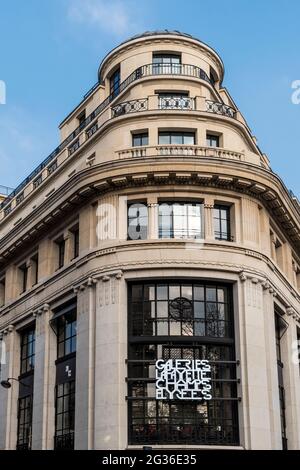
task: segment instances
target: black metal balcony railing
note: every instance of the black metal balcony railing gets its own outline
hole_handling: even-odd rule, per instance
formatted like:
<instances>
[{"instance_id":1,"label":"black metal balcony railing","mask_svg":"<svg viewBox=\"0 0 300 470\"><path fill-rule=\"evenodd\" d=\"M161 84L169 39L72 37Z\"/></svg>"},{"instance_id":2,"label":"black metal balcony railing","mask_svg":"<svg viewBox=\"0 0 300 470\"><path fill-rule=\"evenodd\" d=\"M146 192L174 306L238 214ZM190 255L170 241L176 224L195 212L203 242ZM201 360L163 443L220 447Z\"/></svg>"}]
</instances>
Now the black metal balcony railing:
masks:
<instances>
[{"instance_id":1,"label":"black metal balcony railing","mask_svg":"<svg viewBox=\"0 0 300 470\"><path fill-rule=\"evenodd\" d=\"M112 117L122 116L121 115L140 111L144 111L148 109L148 98L143 98L145 99L141 99L133 100L121 103L111 108L112 110Z\"/></svg>"},{"instance_id":2,"label":"black metal balcony railing","mask_svg":"<svg viewBox=\"0 0 300 470\"><path fill-rule=\"evenodd\" d=\"M10 203L11 199L19 192L44 168L49 165L51 161L75 139L81 131L89 125L118 95L132 83L137 80L141 79L148 76L157 75L177 75L193 77L203 80L209 83L213 86L214 85L204 70L194 65L180 64L154 64L150 63L142 66L138 68L127 77L119 86L117 95L115 92L107 97L73 132L41 163L38 167L34 169L32 173L17 186L0 205L0 208L3 208ZM92 90L96 88L95 85Z\"/></svg>"},{"instance_id":3,"label":"black metal balcony railing","mask_svg":"<svg viewBox=\"0 0 300 470\"><path fill-rule=\"evenodd\" d=\"M175 96L169 95L171 96L163 96L159 97L159 109L191 110L195 109L195 102L194 98L192 98L184 96Z\"/></svg>"},{"instance_id":4,"label":"black metal balcony railing","mask_svg":"<svg viewBox=\"0 0 300 470\"><path fill-rule=\"evenodd\" d=\"M207 111L210 112L226 116L233 118L235 117L236 111L231 107L230 106L223 103L213 101L209 100L206 100Z\"/></svg>"}]
</instances>

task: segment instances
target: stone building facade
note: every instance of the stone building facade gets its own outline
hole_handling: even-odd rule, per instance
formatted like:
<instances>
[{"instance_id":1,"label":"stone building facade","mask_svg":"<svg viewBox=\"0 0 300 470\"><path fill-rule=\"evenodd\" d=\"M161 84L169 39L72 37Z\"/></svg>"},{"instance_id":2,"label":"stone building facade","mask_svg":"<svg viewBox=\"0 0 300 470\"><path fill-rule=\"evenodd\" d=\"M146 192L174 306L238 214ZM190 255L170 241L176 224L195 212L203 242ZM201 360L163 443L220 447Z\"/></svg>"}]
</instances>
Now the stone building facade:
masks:
<instances>
[{"instance_id":1,"label":"stone building facade","mask_svg":"<svg viewBox=\"0 0 300 470\"><path fill-rule=\"evenodd\" d=\"M271 170L267 156L261 152L242 114L223 84L224 67L221 59L213 49L192 36L174 31L154 31L134 37L115 48L100 62L98 82L60 125L61 143L43 163L0 204L0 326L1 342L0 433L0 449L42 449L65 448L85 449L166 448L195 448L300 449L300 385L297 341L300 335L300 208L279 177ZM211 399L159 399L156 395L155 365L158 359L178 365L177 360L210 362Z\"/></svg>"}]
</instances>

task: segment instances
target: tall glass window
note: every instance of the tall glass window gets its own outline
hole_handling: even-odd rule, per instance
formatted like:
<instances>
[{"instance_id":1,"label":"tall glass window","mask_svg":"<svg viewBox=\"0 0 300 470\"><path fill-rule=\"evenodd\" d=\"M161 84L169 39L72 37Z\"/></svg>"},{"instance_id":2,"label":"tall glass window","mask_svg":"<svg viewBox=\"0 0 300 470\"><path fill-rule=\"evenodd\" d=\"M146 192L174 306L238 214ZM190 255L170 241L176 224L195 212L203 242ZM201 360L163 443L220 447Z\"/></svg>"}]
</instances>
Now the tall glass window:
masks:
<instances>
[{"instance_id":1,"label":"tall glass window","mask_svg":"<svg viewBox=\"0 0 300 470\"><path fill-rule=\"evenodd\" d=\"M56 431L55 436L55 449L73 449L74 445L75 414L75 381L74 380L64 383L58 384L56 388L56 406L55 427Z\"/></svg>"},{"instance_id":2,"label":"tall glass window","mask_svg":"<svg viewBox=\"0 0 300 470\"><path fill-rule=\"evenodd\" d=\"M194 145L195 143L195 133L193 132L180 132L163 131L159 132L159 145Z\"/></svg>"},{"instance_id":3,"label":"tall glass window","mask_svg":"<svg viewBox=\"0 0 300 470\"><path fill-rule=\"evenodd\" d=\"M287 450L286 420L285 392L283 377L283 365L281 353L281 339L286 330L287 326L285 322L279 313L275 312L275 334L276 346L277 364L278 378L279 394L280 412L281 424L282 446L283 450Z\"/></svg>"},{"instance_id":4,"label":"tall glass window","mask_svg":"<svg viewBox=\"0 0 300 470\"><path fill-rule=\"evenodd\" d=\"M138 202L134 202L128 206L128 240L142 240L147 239L148 225L148 211L147 204Z\"/></svg>"},{"instance_id":5,"label":"tall glass window","mask_svg":"<svg viewBox=\"0 0 300 470\"><path fill-rule=\"evenodd\" d=\"M76 351L76 332L77 328L76 315L76 310L75 310L67 315L63 315L57 318L57 322L58 354L58 358L63 357Z\"/></svg>"},{"instance_id":6,"label":"tall glass window","mask_svg":"<svg viewBox=\"0 0 300 470\"><path fill-rule=\"evenodd\" d=\"M20 332L20 350L21 354L20 361L20 373L19 378L20 382L19 387L18 412L17 419L18 417L17 434L17 450L27 450L31 448L32 430L32 412L33 390L34 375L35 355L35 331L34 327L30 327Z\"/></svg>"},{"instance_id":7,"label":"tall glass window","mask_svg":"<svg viewBox=\"0 0 300 470\"><path fill-rule=\"evenodd\" d=\"M215 239L220 240L227 240L227 241L231 240L230 225L230 207L222 205L215 205L214 208L214 229Z\"/></svg>"},{"instance_id":8,"label":"tall glass window","mask_svg":"<svg viewBox=\"0 0 300 470\"><path fill-rule=\"evenodd\" d=\"M203 230L204 226L203 219L203 204L199 203L185 202L163 202L159 204L159 238L184 238L199 239L203 238Z\"/></svg>"},{"instance_id":9,"label":"tall glass window","mask_svg":"<svg viewBox=\"0 0 300 470\"><path fill-rule=\"evenodd\" d=\"M230 286L217 283L200 282L159 281L151 283L133 283L129 287L128 364L128 376L129 444L159 444L163 445L174 444L187 444L238 445L239 441L237 405L237 386L233 320L232 295ZM208 359L212 369L212 400L160 400L155 398L155 363L156 359Z\"/></svg>"},{"instance_id":10,"label":"tall glass window","mask_svg":"<svg viewBox=\"0 0 300 470\"><path fill-rule=\"evenodd\" d=\"M181 72L181 56L176 54L171 54L167 53L165 54L153 54L153 73L156 74L177 74Z\"/></svg>"},{"instance_id":11,"label":"tall glass window","mask_svg":"<svg viewBox=\"0 0 300 470\"><path fill-rule=\"evenodd\" d=\"M110 79L110 93L112 96L112 98L116 97L120 92L120 69L117 69L112 75Z\"/></svg>"}]
</instances>

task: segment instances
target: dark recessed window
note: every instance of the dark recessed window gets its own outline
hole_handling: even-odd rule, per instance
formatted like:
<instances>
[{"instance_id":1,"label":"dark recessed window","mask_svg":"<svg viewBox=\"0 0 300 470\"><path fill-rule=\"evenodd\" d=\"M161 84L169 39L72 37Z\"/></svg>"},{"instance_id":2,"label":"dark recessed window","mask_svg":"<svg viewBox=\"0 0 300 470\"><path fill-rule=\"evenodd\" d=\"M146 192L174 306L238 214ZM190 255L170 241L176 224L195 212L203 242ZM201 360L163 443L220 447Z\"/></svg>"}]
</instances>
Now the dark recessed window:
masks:
<instances>
[{"instance_id":1,"label":"dark recessed window","mask_svg":"<svg viewBox=\"0 0 300 470\"><path fill-rule=\"evenodd\" d=\"M76 333L77 329L76 314L76 309L66 315L63 315L57 318L57 334L58 358L63 357L76 351Z\"/></svg>"},{"instance_id":2,"label":"dark recessed window","mask_svg":"<svg viewBox=\"0 0 300 470\"><path fill-rule=\"evenodd\" d=\"M159 204L159 238L190 238L194 239L203 238L203 204L190 202L163 202Z\"/></svg>"},{"instance_id":3,"label":"dark recessed window","mask_svg":"<svg viewBox=\"0 0 300 470\"><path fill-rule=\"evenodd\" d=\"M28 267L26 263L19 267L19 269L21 277L21 293L25 292L27 290L28 278Z\"/></svg>"},{"instance_id":4,"label":"dark recessed window","mask_svg":"<svg viewBox=\"0 0 300 470\"><path fill-rule=\"evenodd\" d=\"M65 260L65 240L63 239L61 239L57 241L56 242L58 249L58 269L64 266Z\"/></svg>"},{"instance_id":5,"label":"dark recessed window","mask_svg":"<svg viewBox=\"0 0 300 470\"><path fill-rule=\"evenodd\" d=\"M110 79L110 94L112 95L112 99L113 98L119 94L120 90L120 69L117 69L112 75Z\"/></svg>"},{"instance_id":6,"label":"dark recessed window","mask_svg":"<svg viewBox=\"0 0 300 470\"><path fill-rule=\"evenodd\" d=\"M161 281L129 284L128 375L128 404L129 444L142 445L156 444L165 445L235 445L239 444L236 367L234 344L232 293L230 286L217 283L186 281ZM212 392L213 400L160 400L155 398L155 362L159 359L204 359L210 361L212 366Z\"/></svg>"},{"instance_id":7,"label":"dark recessed window","mask_svg":"<svg viewBox=\"0 0 300 470\"><path fill-rule=\"evenodd\" d=\"M20 375L28 372L33 371L35 363L35 329L31 328L21 333L21 360Z\"/></svg>"},{"instance_id":8,"label":"dark recessed window","mask_svg":"<svg viewBox=\"0 0 300 470\"><path fill-rule=\"evenodd\" d=\"M209 147L219 147L220 145L220 139L218 135L208 134L207 133L206 140L206 145Z\"/></svg>"},{"instance_id":9,"label":"dark recessed window","mask_svg":"<svg viewBox=\"0 0 300 470\"><path fill-rule=\"evenodd\" d=\"M79 255L79 228L76 228L73 232L73 248L74 246L73 258L77 258Z\"/></svg>"},{"instance_id":10,"label":"dark recessed window","mask_svg":"<svg viewBox=\"0 0 300 470\"><path fill-rule=\"evenodd\" d=\"M167 53L163 54L159 53L161 54L153 54L153 73L156 74L177 74L181 72L181 56L177 54L171 54Z\"/></svg>"},{"instance_id":11,"label":"dark recessed window","mask_svg":"<svg viewBox=\"0 0 300 470\"><path fill-rule=\"evenodd\" d=\"M48 169L48 173L49 175L53 173L57 168L58 164L57 165L57 160L56 160L50 164L47 169Z\"/></svg>"},{"instance_id":12,"label":"dark recessed window","mask_svg":"<svg viewBox=\"0 0 300 470\"><path fill-rule=\"evenodd\" d=\"M32 394L18 399L18 420L17 439L17 443L16 450L30 450L31 446L32 434Z\"/></svg>"},{"instance_id":13,"label":"dark recessed window","mask_svg":"<svg viewBox=\"0 0 300 470\"><path fill-rule=\"evenodd\" d=\"M42 180L42 175L41 175L33 181L33 188L36 189L40 184L41 186Z\"/></svg>"},{"instance_id":14,"label":"dark recessed window","mask_svg":"<svg viewBox=\"0 0 300 470\"><path fill-rule=\"evenodd\" d=\"M86 112L84 109L77 117L78 122L78 126L81 128L84 127L86 118Z\"/></svg>"},{"instance_id":15,"label":"dark recessed window","mask_svg":"<svg viewBox=\"0 0 300 470\"><path fill-rule=\"evenodd\" d=\"M220 240L225 240L230 241L231 239L230 226L230 207L222 205L215 205L214 208L214 229L215 239Z\"/></svg>"},{"instance_id":16,"label":"dark recessed window","mask_svg":"<svg viewBox=\"0 0 300 470\"><path fill-rule=\"evenodd\" d=\"M148 221L148 209L146 204L137 202L128 206L128 240L134 240L147 239Z\"/></svg>"},{"instance_id":17,"label":"dark recessed window","mask_svg":"<svg viewBox=\"0 0 300 470\"><path fill-rule=\"evenodd\" d=\"M278 375L279 397L280 411L281 425L282 447L283 450L287 450L287 441L286 418L286 414L285 391L283 373L283 369L284 365L282 361L281 343L281 339L285 332L288 326L285 321L279 313L275 312L275 342L276 346L277 366Z\"/></svg>"},{"instance_id":18,"label":"dark recessed window","mask_svg":"<svg viewBox=\"0 0 300 470\"><path fill-rule=\"evenodd\" d=\"M132 135L132 145L133 147L138 146L144 146L148 145L148 132L144 132L142 133L137 133Z\"/></svg>"},{"instance_id":19,"label":"dark recessed window","mask_svg":"<svg viewBox=\"0 0 300 470\"><path fill-rule=\"evenodd\" d=\"M75 416L75 380L74 380L56 385L56 402L55 425L55 450L62 449L74 449Z\"/></svg>"},{"instance_id":20,"label":"dark recessed window","mask_svg":"<svg viewBox=\"0 0 300 470\"><path fill-rule=\"evenodd\" d=\"M21 203L24 199L24 192L19 193L16 197L16 203L17 205Z\"/></svg>"},{"instance_id":21,"label":"dark recessed window","mask_svg":"<svg viewBox=\"0 0 300 470\"><path fill-rule=\"evenodd\" d=\"M168 144L179 145L183 144L188 145L194 145L195 143L195 133L193 132L171 132L167 131L165 132L159 132L159 145L170 145Z\"/></svg>"},{"instance_id":22,"label":"dark recessed window","mask_svg":"<svg viewBox=\"0 0 300 470\"><path fill-rule=\"evenodd\" d=\"M0 280L0 307L4 306L5 304L5 286L6 282L5 281L5 277L2 277Z\"/></svg>"}]
</instances>

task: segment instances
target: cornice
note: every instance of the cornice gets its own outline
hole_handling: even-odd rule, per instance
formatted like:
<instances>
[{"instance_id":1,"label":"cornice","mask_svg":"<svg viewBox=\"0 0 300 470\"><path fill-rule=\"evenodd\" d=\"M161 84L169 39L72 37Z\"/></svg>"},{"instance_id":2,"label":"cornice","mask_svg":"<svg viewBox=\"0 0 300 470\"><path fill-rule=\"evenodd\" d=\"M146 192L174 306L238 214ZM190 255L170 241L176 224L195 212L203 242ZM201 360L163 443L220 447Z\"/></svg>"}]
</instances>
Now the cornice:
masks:
<instances>
[{"instance_id":1,"label":"cornice","mask_svg":"<svg viewBox=\"0 0 300 470\"><path fill-rule=\"evenodd\" d=\"M134 187L147 188L162 185L179 185L178 190L184 186L225 188L240 194L245 194L258 200L266 206L296 249L300 249L300 218L279 178L268 170L246 163L226 161L213 157L184 157L186 169L190 163L193 171L176 171L176 166L182 164L182 158L162 156L130 159L130 166L127 160L118 160L92 166L76 174L46 200L19 225L1 239L0 246L2 262L18 253L19 248L23 250L28 243L32 243L51 226L79 206L97 196L127 188ZM172 167L175 171L150 171L153 163L162 167ZM213 164L215 170L215 163L219 163L218 171L208 171L209 164ZM243 167L244 177L235 176L235 171L240 171ZM267 182L263 185L257 182L258 175ZM270 186L270 182L277 187L278 193ZM199 164L199 174L195 169L195 163ZM204 165L206 172L201 172ZM139 173L142 177L138 178Z\"/></svg>"}]
</instances>

